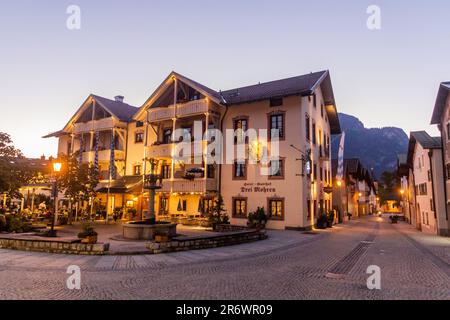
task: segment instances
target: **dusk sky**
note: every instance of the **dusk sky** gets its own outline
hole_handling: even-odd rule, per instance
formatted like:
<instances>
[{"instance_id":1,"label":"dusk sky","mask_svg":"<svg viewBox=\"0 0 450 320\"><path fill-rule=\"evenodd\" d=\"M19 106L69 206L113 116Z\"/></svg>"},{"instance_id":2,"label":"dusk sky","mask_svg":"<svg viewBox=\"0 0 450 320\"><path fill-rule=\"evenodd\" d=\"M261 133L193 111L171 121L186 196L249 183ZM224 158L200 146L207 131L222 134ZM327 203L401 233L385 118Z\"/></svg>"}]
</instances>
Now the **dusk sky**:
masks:
<instances>
[{"instance_id":1,"label":"dusk sky","mask_svg":"<svg viewBox=\"0 0 450 320\"><path fill-rule=\"evenodd\" d=\"M326 69L330 69L338 111L356 116L368 127L399 126L408 133L412 130L426 130L435 135L438 131L429 125L439 83L450 79L450 29L448 25L450 1L372 1L337 1L258 1L254 0L212 1L201 0L181 1L108 0L72 1L37 0L0 0L0 89L0 130L11 134L16 145L29 157L56 154L57 139L41 139L43 135L61 129L90 93L110 98L123 94L127 103L140 107L166 76L174 70L217 90L221 90L283 78ZM81 7L81 30L70 30L66 27L67 7L73 4ZM381 30L371 31L365 26L369 15L365 12L370 4L381 7Z\"/></svg>"}]
</instances>

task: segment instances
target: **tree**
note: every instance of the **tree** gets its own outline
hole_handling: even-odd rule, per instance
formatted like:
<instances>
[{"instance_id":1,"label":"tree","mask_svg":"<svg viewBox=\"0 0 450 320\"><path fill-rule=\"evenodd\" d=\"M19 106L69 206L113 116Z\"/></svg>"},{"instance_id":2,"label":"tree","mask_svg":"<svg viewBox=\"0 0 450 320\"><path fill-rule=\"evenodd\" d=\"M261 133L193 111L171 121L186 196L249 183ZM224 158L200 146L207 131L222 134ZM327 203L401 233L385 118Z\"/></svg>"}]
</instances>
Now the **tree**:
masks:
<instances>
[{"instance_id":1,"label":"tree","mask_svg":"<svg viewBox=\"0 0 450 320\"><path fill-rule=\"evenodd\" d=\"M388 200L400 201L398 190L400 187L400 183L398 178L395 172L386 171L382 173L380 180L379 189L380 202L383 206Z\"/></svg>"},{"instance_id":2,"label":"tree","mask_svg":"<svg viewBox=\"0 0 450 320\"><path fill-rule=\"evenodd\" d=\"M58 180L58 188L64 191L65 196L70 200L71 206L74 202L85 201L95 198L96 194L95 189L99 182L98 171L93 164L79 163L78 158L78 152L70 156L62 155L60 159L63 165L63 170ZM69 222L72 222L72 208L69 209ZM92 201L90 205L93 205Z\"/></svg>"},{"instance_id":3,"label":"tree","mask_svg":"<svg viewBox=\"0 0 450 320\"><path fill-rule=\"evenodd\" d=\"M33 175L33 173L28 166L22 153L20 150L15 148L12 140L9 134L0 132L0 193L4 194L5 193L12 197L22 197L18 190L31 179Z\"/></svg>"},{"instance_id":4,"label":"tree","mask_svg":"<svg viewBox=\"0 0 450 320\"><path fill-rule=\"evenodd\" d=\"M214 224L228 223L229 219L228 215L227 215L225 207L223 198L221 194L220 193L218 197L215 201L214 206L211 211L209 216L209 220L213 225L214 228Z\"/></svg>"}]
</instances>

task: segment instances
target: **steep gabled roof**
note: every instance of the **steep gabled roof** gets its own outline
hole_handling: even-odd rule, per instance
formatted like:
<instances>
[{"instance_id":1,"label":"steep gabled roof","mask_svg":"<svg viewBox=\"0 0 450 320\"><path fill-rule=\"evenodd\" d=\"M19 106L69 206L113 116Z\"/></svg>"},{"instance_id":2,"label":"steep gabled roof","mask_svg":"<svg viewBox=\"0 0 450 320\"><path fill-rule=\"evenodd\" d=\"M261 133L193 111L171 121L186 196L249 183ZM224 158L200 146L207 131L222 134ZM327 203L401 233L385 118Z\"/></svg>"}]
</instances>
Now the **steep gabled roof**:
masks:
<instances>
[{"instance_id":1,"label":"steep gabled roof","mask_svg":"<svg viewBox=\"0 0 450 320\"><path fill-rule=\"evenodd\" d=\"M423 148L428 150L437 149L442 149L442 142L441 137L432 137L425 131L417 131L415 132L411 132L410 137L408 148L408 152L407 163L411 166L413 163L413 157L416 143L419 143Z\"/></svg>"},{"instance_id":2,"label":"steep gabled roof","mask_svg":"<svg viewBox=\"0 0 450 320\"><path fill-rule=\"evenodd\" d=\"M138 108L125 103L113 100L108 99L97 95L91 95L98 103L121 121L126 122L130 122L135 114L138 110Z\"/></svg>"},{"instance_id":3,"label":"steep gabled roof","mask_svg":"<svg viewBox=\"0 0 450 320\"><path fill-rule=\"evenodd\" d=\"M233 105L253 102L278 97L283 97L295 95L307 96L313 94L316 88L321 87L324 100L326 106L332 106L326 108L330 124L332 134L337 134L341 133L340 125L336 108L336 105L333 91L329 71L322 71L313 73L254 85L227 90L221 93L223 98L228 105Z\"/></svg>"},{"instance_id":4,"label":"steep gabled roof","mask_svg":"<svg viewBox=\"0 0 450 320\"><path fill-rule=\"evenodd\" d=\"M166 78L139 109L135 114L133 118L137 120L141 118L143 114L164 92L166 90L173 84L174 79L181 81L186 84L200 92L202 94L218 104L223 104L225 103L219 92L209 88L208 87L186 77L174 71L172 71Z\"/></svg>"},{"instance_id":5,"label":"steep gabled roof","mask_svg":"<svg viewBox=\"0 0 450 320\"><path fill-rule=\"evenodd\" d=\"M168 89L173 82L173 77L187 84L215 102L224 105L235 105L263 100L278 97L282 97L294 95L301 95L303 96L312 95L317 88L321 87L332 134L340 134L341 130L334 97L329 71L322 71L305 75L273 81L256 85L242 87L224 91L218 92L210 88L173 71L169 75L160 85L134 116L135 120L142 118L143 113L151 106L164 91Z\"/></svg>"},{"instance_id":6,"label":"steep gabled roof","mask_svg":"<svg viewBox=\"0 0 450 320\"><path fill-rule=\"evenodd\" d=\"M90 94L62 130L57 131L49 134L42 138L58 137L65 134L68 130L71 125L77 121L77 120L82 114L90 105L93 99L103 108L107 111L115 118L120 121L125 122L131 122L135 113L139 110L138 108L125 103L105 98L94 94Z\"/></svg>"},{"instance_id":7,"label":"steep gabled roof","mask_svg":"<svg viewBox=\"0 0 450 320\"><path fill-rule=\"evenodd\" d=\"M442 113L444 112L446 104L447 99L450 92L450 82L444 82L440 84L440 86L436 100L431 121L431 124L439 124L441 123Z\"/></svg>"}]
</instances>

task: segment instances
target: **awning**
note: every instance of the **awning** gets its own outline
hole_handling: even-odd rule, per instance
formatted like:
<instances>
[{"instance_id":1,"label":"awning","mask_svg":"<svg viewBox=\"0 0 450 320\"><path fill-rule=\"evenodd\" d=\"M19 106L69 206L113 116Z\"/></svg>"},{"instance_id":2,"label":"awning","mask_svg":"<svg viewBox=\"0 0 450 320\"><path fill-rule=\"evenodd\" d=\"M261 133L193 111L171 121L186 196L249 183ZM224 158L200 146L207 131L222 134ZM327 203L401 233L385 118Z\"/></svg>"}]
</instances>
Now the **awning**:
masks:
<instances>
[{"instance_id":1,"label":"awning","mask_svg":"<svg viewBox=\"0 0 450 320\"><path fill-rule=\"evenodd\" d=\"M125 194L142 193L142 176L126 176L119 179L110 182L103 182L99 183L96 189L96 192L101 193Z\"/></svg>"}]
</instances>

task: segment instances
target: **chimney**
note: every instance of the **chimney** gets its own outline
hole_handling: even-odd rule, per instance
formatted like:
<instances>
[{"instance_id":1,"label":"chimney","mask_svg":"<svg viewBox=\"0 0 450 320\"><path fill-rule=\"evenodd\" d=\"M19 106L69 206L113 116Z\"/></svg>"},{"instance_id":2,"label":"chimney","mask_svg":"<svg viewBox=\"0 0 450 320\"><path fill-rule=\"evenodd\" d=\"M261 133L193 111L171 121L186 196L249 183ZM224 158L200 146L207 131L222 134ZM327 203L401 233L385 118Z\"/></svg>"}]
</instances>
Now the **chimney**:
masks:
<instances>
[{"instance_id":1,"label":"chimney","mask_svg":"<svg viewBox=\"0 0 450 320\"><path fill-rule=\"evenodd\" d=\"M42 160L46 160L46 159L45 155L42 155L40 159Z\"/></svg>"},{"instance_id":2,"label":"chimney","mask_svg":"<svg viewBox=\"0 0 450 320\"><path fill-rule=\"evenodd\" d=\"M115 98L114 98L116 102L118 102L123 103L124 101L124 96L118 95L119 96L115 96Z\"/></svg>"}]
</instances>

